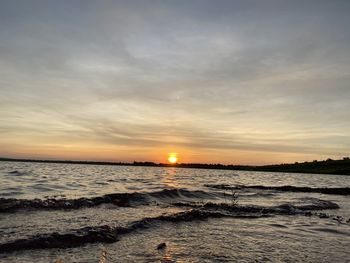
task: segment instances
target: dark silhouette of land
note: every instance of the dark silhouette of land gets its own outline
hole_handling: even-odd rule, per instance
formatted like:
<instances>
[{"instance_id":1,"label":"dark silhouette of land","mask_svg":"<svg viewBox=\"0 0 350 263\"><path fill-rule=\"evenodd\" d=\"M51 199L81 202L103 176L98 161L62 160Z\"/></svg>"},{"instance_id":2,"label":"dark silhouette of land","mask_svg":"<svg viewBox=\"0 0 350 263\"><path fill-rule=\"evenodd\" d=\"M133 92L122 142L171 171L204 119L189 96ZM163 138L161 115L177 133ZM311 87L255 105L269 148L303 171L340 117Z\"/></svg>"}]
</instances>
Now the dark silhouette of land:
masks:
<instances>
[{"instance_id":1,"label":"dark silhouette of land","mask_svg":"<svg viewBox=\"0 0 350 263\"><path fill-rule=\"evenodd\" d=\"M265 165L260 166L244 165L235 165L213 164L189 163L183 163L171 164L148 162L135 162L131 163L117 162L86 161L57 160L46 160L26 159L4 158L0 158L0 161L23 162L50 163L77 164L102 165L136 166L163 167L195 168L200 169L210 169L233 170L258 171L283 172L294 173L305 173L328 174L350 175L350 157L344 157L343 159L337 160L328 159L323 161L319 161L315 160L311 162L296 162L292 164L287 164Z\"/></svg>"}]
</instances>

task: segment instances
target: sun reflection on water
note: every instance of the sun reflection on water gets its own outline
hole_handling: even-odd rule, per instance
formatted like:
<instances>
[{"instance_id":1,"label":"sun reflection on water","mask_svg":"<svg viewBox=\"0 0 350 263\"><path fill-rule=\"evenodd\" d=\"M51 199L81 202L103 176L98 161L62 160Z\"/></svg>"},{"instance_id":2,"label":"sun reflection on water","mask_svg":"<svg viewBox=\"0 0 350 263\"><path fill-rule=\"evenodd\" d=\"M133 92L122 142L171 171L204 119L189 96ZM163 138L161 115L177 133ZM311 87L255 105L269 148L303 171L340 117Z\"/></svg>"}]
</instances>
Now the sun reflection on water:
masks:
<instances>
[{"instance_id":1,"label":"sun reflection on water","mask_svg":"<svg viewBox=\"0 0 350 263\"><path fill-rule=\"evenodd\" d=\"M167 168L164 176L162 181L166 187L171 188L177 188L180 186L175 178L178 172L176 168Z\"/></svg>"}]
</instances>

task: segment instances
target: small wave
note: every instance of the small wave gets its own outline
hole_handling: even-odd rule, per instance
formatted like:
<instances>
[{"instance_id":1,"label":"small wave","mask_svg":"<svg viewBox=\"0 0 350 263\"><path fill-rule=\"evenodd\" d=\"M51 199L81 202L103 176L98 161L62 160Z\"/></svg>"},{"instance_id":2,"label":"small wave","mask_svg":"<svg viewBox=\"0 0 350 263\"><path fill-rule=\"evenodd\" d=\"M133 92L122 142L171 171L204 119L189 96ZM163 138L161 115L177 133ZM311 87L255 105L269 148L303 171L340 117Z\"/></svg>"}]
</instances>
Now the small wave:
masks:
<instances>
[{"instance_id":1,"label":"small wave","mask_svg":"<svg viewBox=\"0 0 350 263\"><path fill-rule=\"evenodd\" d=\"M348 187L332 188L316 188L306 187L288 186L290 185L282 186L273 186L253 185L249 186L245 185L238 185L218 184L207 184L204 186L217 189L231 190L248 189L269 190L279 191L286 192L298 192L315 193L319 193L333 195L350 195L350 188Z\"/></svg>"},{"instance_id":2,"label":"small wave","mask_svg":"<svg viewBox=\"0 0 350 263\"><path fill-rule=\"evenodd\" d=\"M8 172L9 175L14 176L22 176L27 174L27 172L23 172L16 170Z\"/></svg>"},{"instance_id":3,"label":"small wave","mask_svg":"<svg viewBox=\"0 0 350 263\"><path fill-rule=\"evenodd\" d=\"M280 224L274 223L270 224L267 225L275 227L280 228L288 228L288 226Z\"/></svg>"},{"instance_id":4,"label":"small wave","mask_svg":"<svg viewBox=\"0 0 350 263\"><path fill-rule=\"evenodd\" d=\"M304 211L328 210L335 209L339 209L339 205L331 201L323 200L318 199L318 200L311 204L302 205L284 204L277 206L258 206L252 205L246 206L236 205L232 205L225 203L212 203L210 202L202 204L194 203L186 203L182 202L172 204L178 206L188 206L194 208L200 208L221 209L228 210L232 212L256 213L271 214L290 214L294 215L299 214L304 214Z\"/></svg>"},{"instance_id":5,"label":"small wave","mask_svg":"<svg viewBox=\"0 0 350 263\"><path fill-rule=\"evenodd\" d=\"M335 229L327 228L315 228L312 230L317 231L328 233L336 234L341 235L350 236L350 233L348 232Z\"/></svg>"},{"instance_id":6,"label":"small wave","mask_svg":"<svg viewBox=\"0 0 350 263\"><path fill-rule=\"evenodd\" d=\"M276 195L276 193L260 192L240 192L239 195L240 197L251 198L268 197L272 198L270 197L275 197Z\"/></svg>"},{"instance_id":7,"label":"small wave","mask_svg":"<svg viewBox=\"0 0 350 263\"><path fill-rule=\"evenodd\" d=\"M234 173L231 173L227 174L222 174L218 176L222 177L220 176L231 177L237 177L240 175L235 173Z\"/></svg>"},{"instance_id":8,"label":"small wave","mask_svg":"<svg viewBox=\"0 0 350 263\"><path fill-rule=\"evenodd\" d=\"M89 198L69 199L62 199L50 198L42 200L43 199L24 199L0 198L0 213L9 212L13 212L20 209L39 209L43 210L76 209L87 207L92 207L110 203L116 206L125 207L143 205L154 203L154 201L164 201L166 202L175 198L181 199L186 198L209 199L215 197L215 194L202 191L191 191L184 189L163 189L165 190L147 193L140 192L126 193L118 193L108 194L101 196ZM222 195L220 192L218 195Z\"/></svg>"}]
</instances>

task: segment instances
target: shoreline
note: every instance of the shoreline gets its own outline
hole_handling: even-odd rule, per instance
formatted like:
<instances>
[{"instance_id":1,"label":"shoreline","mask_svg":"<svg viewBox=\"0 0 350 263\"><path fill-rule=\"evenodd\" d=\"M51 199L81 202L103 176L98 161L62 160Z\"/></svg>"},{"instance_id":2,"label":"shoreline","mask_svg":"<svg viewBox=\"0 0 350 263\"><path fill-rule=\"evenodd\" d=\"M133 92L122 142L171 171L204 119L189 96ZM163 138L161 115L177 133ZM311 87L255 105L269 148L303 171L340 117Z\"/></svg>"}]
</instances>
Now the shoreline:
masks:
<instances>
[{"instance_id":1,"label":"shoreline","mask_svg":"<svg viewBox=\"0 0 350 263\"><path fill-rule=\"evenodd\" d=\"M21 162L44 163L71 164L94 165L124 166L159 167L187 168L194 169L230 170L262 172L273 172L294 173L317 174L346 175L350 175L350 158L346 157L340 160L334 160L328 159L324 161L318 161L289 164L265 165L258 166L248 165L235 165L213 164L189 163L182 163L172 164L148 162L134 162L130 163L101 161L87 161L65 160L47 160L33 159L7 158L1 157L0 161L5 162Z\"/></svg>"}]
</instances>

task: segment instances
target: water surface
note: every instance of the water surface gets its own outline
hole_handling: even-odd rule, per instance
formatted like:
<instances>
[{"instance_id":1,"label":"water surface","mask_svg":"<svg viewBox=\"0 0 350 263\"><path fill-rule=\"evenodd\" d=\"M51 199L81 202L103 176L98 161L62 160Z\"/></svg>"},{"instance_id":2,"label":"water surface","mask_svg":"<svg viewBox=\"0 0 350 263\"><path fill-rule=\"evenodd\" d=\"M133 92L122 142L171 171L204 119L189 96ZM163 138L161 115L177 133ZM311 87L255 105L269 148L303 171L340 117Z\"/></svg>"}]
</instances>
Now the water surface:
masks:
<instances>
[{"instance_id":1,"label":"water surface","mask_svg":"<svg viewBox=\"0 0 350 263\"><path fill-rule=\"evenodd\" d=\"M107 262L298 262L349 262L350 228L348 220L350 216L350 195L326 194L318 192L300 192L246 188L246 186L291 186L317 189L326 188L350 188L350 177L338 175L298 174L175 168L117 166L7 162L0 162L1 197L0 228L0 245L11 244L21 239L28 243L43 242L43 237L48 238L51 248L22 249L21 245L11 251L0 251L0 262L53 262L59 258L66 262L98 262L102 251L107 251ZM64 245L59 247L57 239L73 234L83 236L75 246ZM196 218L190 220L186 217L192 209L200 211ZM338 204L338 209L321 207L325 204ZM231 210L231 205L240 206L246 212ZM266 210L262 212L246 210L252 206ZM158 250L157 244L166 242L166 248ZM117 233L117 239L110 241L108 235ZM207 203L217 204L212 207L200 207ZM5 250L9 246L1 246ZM230 187L216 187L222 185Z\"/></svg>"}]
</instances>

